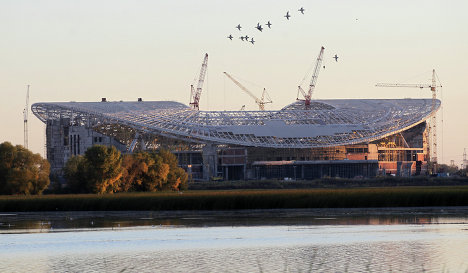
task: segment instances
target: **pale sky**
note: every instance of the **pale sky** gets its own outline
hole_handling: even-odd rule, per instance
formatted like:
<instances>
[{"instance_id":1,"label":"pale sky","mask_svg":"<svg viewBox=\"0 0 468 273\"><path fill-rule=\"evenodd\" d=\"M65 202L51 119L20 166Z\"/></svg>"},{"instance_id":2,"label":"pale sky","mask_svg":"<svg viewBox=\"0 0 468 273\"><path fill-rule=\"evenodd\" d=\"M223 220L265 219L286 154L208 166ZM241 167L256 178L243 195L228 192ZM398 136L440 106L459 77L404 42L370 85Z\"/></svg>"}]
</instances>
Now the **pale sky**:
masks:
<instances>
[{"instance_id":1,"label":"pale sky","mask_svg":"<svg viewBox=\"0 0 468 273\"><path fill-rule=\"evenodd\" d=\"M27 84L31 85L31 102L71 101L99 101L103 96L110 100L173 100L189 104L190 86L198 76L204 53L209 53L207 78L201 98L200 110L238 110L245 104L247 110L257 110L256 103L221 73L225 70L238 78L259 97L264 86L274 102L267 105L266 109L279 109L295 100L298 85L315 62L321 46L325 47L324 68L321 72L313 98L323 99L344 98L427 98L431 96L429 89L405 88L380 88L373 86L378 82L413 83L430 83L431 72L434 67L444 88L437 96L442 99L443 110L439 112L439 141L439 162L449 164L452 159L458 166L462 161L463 148L468 148L468 123L466 119L468 104L467 72L468 68L468 1L460 0L367 1L331 0L303 1L213 1L142 1L0 0L0 142L9 141L15 144L23 144L23 112ZM29 118L29 148L44 155L45 127L32 113ZM270 19L273 26L260 32L254 28L258 22L263 25ZM256 39L255 45L238 40L242 34ZM287 10L292 16L288 22L284 16ZM306 8L303 16L297 10L301 7ZM226 38L230 33L235 37L232 42ZM337 63L331 58L336 54L340 57ZM239 23L243 26L241 32L235 28Z\"/></svg>"}]
</instances>

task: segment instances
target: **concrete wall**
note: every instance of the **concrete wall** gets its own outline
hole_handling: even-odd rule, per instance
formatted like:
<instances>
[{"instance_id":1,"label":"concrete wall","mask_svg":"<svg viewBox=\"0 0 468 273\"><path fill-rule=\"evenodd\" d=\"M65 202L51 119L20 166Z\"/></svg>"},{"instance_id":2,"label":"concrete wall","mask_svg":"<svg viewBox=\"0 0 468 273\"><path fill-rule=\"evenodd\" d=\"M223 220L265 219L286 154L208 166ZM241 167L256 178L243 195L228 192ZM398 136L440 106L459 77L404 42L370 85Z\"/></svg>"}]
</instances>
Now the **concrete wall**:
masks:
<instances>
[{"instance_id":1,"label":"concrete wall","mask_svg":"<svg viewBox=\"0 0 468 273\"><path fill-rule=\"evenodd\" d=\"M126 146L112 138L99 133L85 126L72 126L69 119L61 119L59 120L48 120L46 124L46 134L47 156L51 166L51 173L62 175L62 170L68 160L71 156L82 155L86 152L86 150L94 145L99 145L114 146L122 152L126 151Z\"/></svg>"}]
</instances>

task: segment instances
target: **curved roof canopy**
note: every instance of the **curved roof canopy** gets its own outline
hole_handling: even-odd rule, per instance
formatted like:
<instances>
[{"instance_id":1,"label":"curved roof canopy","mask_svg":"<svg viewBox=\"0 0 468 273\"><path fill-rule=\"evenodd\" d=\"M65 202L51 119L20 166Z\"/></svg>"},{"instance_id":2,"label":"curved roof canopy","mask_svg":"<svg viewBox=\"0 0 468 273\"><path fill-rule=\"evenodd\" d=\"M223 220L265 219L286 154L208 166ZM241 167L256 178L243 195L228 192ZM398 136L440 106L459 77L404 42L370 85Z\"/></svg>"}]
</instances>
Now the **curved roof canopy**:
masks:
<instances>
[{"instance_id":1,"label":"curved roof canopy","mask_svg":"<svg viewBox=\"0 0 468 273\"><path fill-rule=\"evenodd\" d=\"M439 109L441 102L437 99L434 106L431 99L342 99L340 100L318 100L312 101L310 110L301 109L304 102L296 102L276 111L198 111L178 102L166 101L112 102L71 102L37 103L32 105L32 112L44 122L50 119L69 118L76 124L87 125L92 124L117 123L129 126L139 131L166 136L186 141L203 143L232 144L247 146L285 148L307 148L324 147L369 142L410 128L428 119Z\"/></svg>"}]
</instances>

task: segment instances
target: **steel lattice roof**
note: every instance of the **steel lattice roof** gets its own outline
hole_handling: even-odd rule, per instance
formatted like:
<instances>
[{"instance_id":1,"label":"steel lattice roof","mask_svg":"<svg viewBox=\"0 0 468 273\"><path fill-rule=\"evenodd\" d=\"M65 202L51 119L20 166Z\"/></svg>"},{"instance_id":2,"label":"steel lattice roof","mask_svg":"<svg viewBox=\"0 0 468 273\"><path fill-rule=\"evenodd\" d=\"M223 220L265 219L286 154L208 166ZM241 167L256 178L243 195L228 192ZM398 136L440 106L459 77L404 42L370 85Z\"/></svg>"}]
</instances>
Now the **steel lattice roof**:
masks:
<instances>
[{"instance_id":1,"label":"steel lattice roof","mask_svg":"<svg viewBox=\"0 0 468 273\"><path fill-rule=\"evenodd\" d=\"M79 120L81 124L98 123L118 123L126 125L143 132L152 133L187 141L262 147L287 148L305 148L326 147L367 142L400 132L416 125L428 119L439 109L441 102L436 99L434 107L431 99L342 99L338 100L313 100L309 110L303 110L303 102L295 102L277 111L198 111L178 102L166 101L118 102L64 102L36 103L32 105L32 111L42 121L64 117L75 121Z\"/></svg>"}]
</instances>

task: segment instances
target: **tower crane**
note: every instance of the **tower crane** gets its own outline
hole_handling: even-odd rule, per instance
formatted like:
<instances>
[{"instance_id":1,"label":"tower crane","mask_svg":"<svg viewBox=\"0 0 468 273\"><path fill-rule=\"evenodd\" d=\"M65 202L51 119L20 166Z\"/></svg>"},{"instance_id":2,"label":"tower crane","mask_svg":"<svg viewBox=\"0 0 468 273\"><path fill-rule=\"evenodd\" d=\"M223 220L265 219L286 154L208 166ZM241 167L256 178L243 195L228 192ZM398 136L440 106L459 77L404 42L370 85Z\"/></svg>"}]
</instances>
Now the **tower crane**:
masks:
<instances>
[{"instance_id":1,"label":"tower crane","mask_svg":"<svg viewBox=\"0 0 468 273\"><path fill-rule=\"evenodd\" d=\"M191 93L190 104L194 110L199 110L199 102L205 77L207 68L208 56L208 54L206 53L201 67L198 84L196 90L195 90L193 85L191 85Z\"/></svg>"},{"instance_id":2,"label":"tower crane","mask_svg":"<svg viewBox=\"0 0 468 273\"><path fill-rule=\"evenodd\" d=\"M467 153L466 149L467 151L467 148L464 148L463 158L462 165L462 169L464 169L468 167Z\"/></svg>"},{"instance_id":3,"label":"tower crane","mask_svg":"<svg viewBox=\"0 0 468 273\"><path fill-rule=\"evenodd\" d=\"M28 122L29 104L29 89L30 85L27 85L26 103L23 111L24 123L24 146L27 150L28 148Z\"/></svg>"},{"instance_id":4,"label":"tower crane","mask_svg":"<svg viewBox=\"0 0 468 273\"><path fill-rule=\"evenodd\" d=\"M249 90L238 81L229 74L226 72L223 73L230 79L240 88L251 97L253 98L259 107L259 110L263 111L264 109L265 111L265 104L270 103L272 103L272 101L267 92L266 91L265 87L262 94L262 95L260 99L257 97Z\"/></svg>"},{"instance_id":5,"label":"tower crane","mask_svg":"<svg viewBox=\"0 0 468 273\"><path fill-rule=\"evenodd\" d=\"M309 86L309 88L307 94L301 86L302 84L298 86L298 95L299 95L300 92L303 95L306 109L310 109L310 106L312 94L315 88L323 59L324 49L325 49L322 45L319 55L318 55L315 67ZM297 100L300 100L298 96L297 95Z\"/></svg>"},{"instance_id":6,"label":"tower crane","mask_svg":"<svg viewBox=\"0 0 468 273\"><path fill-rule=\"evenodd\" d=\"M437 101L436 94L437 88L442 87L441 84L437 85L436 80L436 73L434 68L432 74L432 79L431 84L410 84L388 83L377 83L375 87L397 87L418 88L422 89L425 88L429 88L432 93L432 105L431 112L434 113L429 123L429 133L431 137L430 139L431 155L431 162L437 164L437 121L435 112L436 102Z\"/></svg>"}]
</instances>

